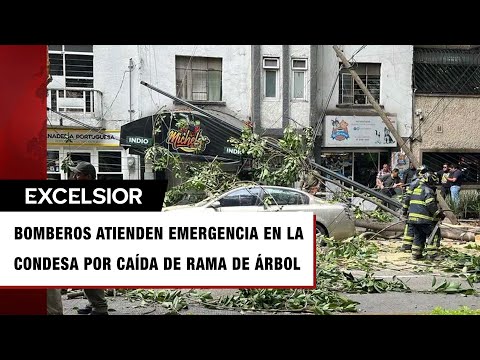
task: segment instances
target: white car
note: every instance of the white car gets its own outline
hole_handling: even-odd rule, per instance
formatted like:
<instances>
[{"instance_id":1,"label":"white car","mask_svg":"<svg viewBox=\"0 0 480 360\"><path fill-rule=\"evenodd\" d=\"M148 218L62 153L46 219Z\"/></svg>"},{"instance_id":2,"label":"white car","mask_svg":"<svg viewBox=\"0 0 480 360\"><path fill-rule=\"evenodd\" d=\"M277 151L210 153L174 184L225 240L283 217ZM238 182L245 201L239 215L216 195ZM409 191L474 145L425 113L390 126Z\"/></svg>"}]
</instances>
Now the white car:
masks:
<instances>
[{"instance_id":1,"label":"white car","mask_svg":"<svg viewBox=\"0 0 480 360\"><path fill-rule=\"evenodd\" d=\"M211 212L226 212L233 211L237 212L290 211L304 211L313 212L316 216L316 223L317 234L323 234L338 240L347 238L355 235L354 215L347 205L340 203L329 203L318 198L303 191L286 187L255 185L253 186L244 186L233 189L223 194L207 199L195 204L165 207L162 211L190 211L199 210Z\"/></svg>"}]
</instances>

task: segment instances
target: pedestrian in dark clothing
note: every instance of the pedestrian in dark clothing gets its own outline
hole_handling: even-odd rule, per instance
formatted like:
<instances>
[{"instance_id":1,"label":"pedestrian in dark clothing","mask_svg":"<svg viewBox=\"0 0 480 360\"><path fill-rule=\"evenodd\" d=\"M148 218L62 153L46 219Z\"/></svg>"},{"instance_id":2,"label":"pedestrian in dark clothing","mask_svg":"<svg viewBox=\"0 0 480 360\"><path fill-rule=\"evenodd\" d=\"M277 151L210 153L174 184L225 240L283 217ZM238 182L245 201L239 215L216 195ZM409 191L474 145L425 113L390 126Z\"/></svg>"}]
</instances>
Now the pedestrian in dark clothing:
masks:
<instances>
[{"instance_id":1,"label":"pedestrian in dark clothing","mask_svg":"<svg viewBox=\"0 0 480 360\"><path fill-rule=\"evenodd\" d=\"M402 179L403 184L407 185L411 183L412 181L416 176L416 167L412 164L414 163L410 163L410 165L408 169L404 171Z\"/></svg>"},{"instance_id":2,"label":"pedestrian in dark clothing","mask_svg":"<svg viewBox=\"0 0 480 360\"><path fill-rule=\"evenodd\" d=\"M447 184L451 185L450 186L450 191L452 200L456 206L458 206L460 201L460 192L463 181L463 173L459 166L457 164L453 164L452 170L449 175L447 179Z\"/></svg>"},{"instance_id":3,"label":"pedestrian in dark clothing","mask_svg":"<svg viewBox=\"0 0 480 360\"><path fill-rule=\"evenodd\" d=\"M444 198L449 195L450 195L450 191L451 183L447 180L449 176L451 170L451 166L447 163L443 164L443 165L441 170L437 172L437 176L439 180L439 185L441 185L441 194Z\"/></svg>"},{"instance_id":4,"label":"pedestrian in dark clothing","mask_svg":"<svg viewBox=\"0 0 480 360\"><path fill-rule=\"evenodd\" d=\"M381 178L380 179L380 191L384 194L390 197L394 196L396 194L395 189L400 188L403 184L399 176L399 169L396 168L392 170L391 174L386 175Z\"/></svg>"},{"instance_id":5,"label":"pedestrian in dark clothing","mask_svg":"<svg viewBox=\"0 0 480 360\"><path fill-rule=\"evenodd\" d=\"M108 307L107 302L105 296L105 289L84 289L84 292L89 302L85 308L81 308L76 311L80 314L99 315L108 315ZM73 179L78 180L96 180L96 171L93 165L88 162L81 161L74 167L69 167L73 174Z\"/></svg>"}]
</instances>

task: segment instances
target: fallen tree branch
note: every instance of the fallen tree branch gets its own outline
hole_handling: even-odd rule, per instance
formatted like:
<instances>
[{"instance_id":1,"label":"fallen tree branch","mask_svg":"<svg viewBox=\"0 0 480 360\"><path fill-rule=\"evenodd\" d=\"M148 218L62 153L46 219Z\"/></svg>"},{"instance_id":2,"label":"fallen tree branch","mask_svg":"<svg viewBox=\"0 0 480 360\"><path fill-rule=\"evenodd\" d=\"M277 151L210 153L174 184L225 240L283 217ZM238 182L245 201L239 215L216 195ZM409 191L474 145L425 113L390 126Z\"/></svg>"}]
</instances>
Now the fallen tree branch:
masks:
<instances>
[{"instance_id":1,"label":"fallen tree branch","mask_svg":"<svg viewBox=\"0 0 480 360\"><path fill-rule=\"evenodd\" d=\"M400 214L396 211L391 209L384 205L380 203L378 199L373 199L366 196L362 194L357 191L347 187L339 182L340 181L333 180L323 176L317 176L321 179L325 181L330 182L334 184L347 191L351 192L359 197L376 205L383 210L387 212L388 212L396 217L401 219L402 217L403 219L402 214Z\"/></svg>"},{"instance_id":2,"label":"fallen tree branch","mask_svg":"<svg viewBox=\"0 0 480 360\"><path fill-rule=\"evenodd\" d=\"M471 232L467 231L463 229L456 229L448 227L441 225L440 229L442 237L455 240L459 240L469 242L475 242L475 234ZM388 227L390 231L403 231L405 226L405 221L402 221L396 224L375 222L358 219L355 220L355 225L362 228L376 230L382 230Z\"/></svg>"}]
</instances>

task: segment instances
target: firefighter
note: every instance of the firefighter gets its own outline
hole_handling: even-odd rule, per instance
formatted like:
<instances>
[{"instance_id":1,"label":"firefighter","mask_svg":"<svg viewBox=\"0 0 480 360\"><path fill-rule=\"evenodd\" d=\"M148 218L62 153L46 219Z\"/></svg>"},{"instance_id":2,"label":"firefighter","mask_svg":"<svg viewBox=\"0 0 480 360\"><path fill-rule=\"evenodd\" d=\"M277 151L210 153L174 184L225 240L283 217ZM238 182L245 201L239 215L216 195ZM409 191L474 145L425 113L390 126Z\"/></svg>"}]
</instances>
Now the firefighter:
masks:
<instances>
[{"instance_id":1,"label":"firefighter","mask_svg":"<svg viewBox=\"0 0 480 360\"><path fill-rule=\"evenodd\" d=\"M410 183L406 184L406 191L405 196L403 202L403 215L407 217L408 211L408 207L407 202L409 203L413 191L418 185L424 181L424 174L429 170L424 164L417 170L416 174ZM404 230L403 243L400 249L406 252L411 252L413 240L414 239L413 228L409 225L407 220Z\"/></svg>"},{"instance_id":2,"label":"firefighter","mask_svg":"<svg viewBox=\"0 0 480 360\"><path fill-rule=\"evenodd\" d=\"M413 227L414 237L412 248L412 259L417 260L424 259L423 252L427 238L429 237L434 229L436 222L445 217L439 208L436 196L436 189L435 185L438 181L436 174L432 172L426 172L423 180L413 191L409 199L407 199L406 204L408 207L408 218L407 222ZM437 260L437 250L440 244L440 231L438 230L432 243L427 248L427 259L432 260Z\"/></svg>"}]
</instances>

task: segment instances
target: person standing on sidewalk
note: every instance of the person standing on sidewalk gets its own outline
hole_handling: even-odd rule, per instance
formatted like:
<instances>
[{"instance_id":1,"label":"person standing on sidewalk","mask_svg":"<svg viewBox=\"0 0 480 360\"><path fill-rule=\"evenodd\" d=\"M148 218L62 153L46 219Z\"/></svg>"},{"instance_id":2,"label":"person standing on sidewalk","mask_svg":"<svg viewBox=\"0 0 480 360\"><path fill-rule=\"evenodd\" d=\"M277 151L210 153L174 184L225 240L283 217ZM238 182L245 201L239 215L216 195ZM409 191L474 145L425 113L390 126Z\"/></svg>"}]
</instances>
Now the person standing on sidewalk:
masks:
<instances>
[{"instance_id":1,"label":"person standing on sidewalk","mask_svg":"<svg viewBox=\"0 0 480 360\"><path fill-rule=\"evenodd\" d=\"M436 173L439 179L439 183L441 186L441 193L442 197L446 198L447 195L450 195L450 189L451 183L447 180L450 175L450 164L446 163L442 165L442 169Z\"/></svg>"},{"instance_id":2,"label":"person standing on sidewalk","mask_svg":"<svg viewBox=\"0 0 480 360\"><path fill-rule=\"evenodd\" d=\"M463 173L458 164L453 164L452 170L450 173L449 177L447 179L447 183L450 184L450 192L452 200L456 207L457 206L458 206L460 202L460 193L461 187L463 180Z\"/></svg>"},{"instance_id":3,"label":"person standing on sidewalk","mask_svg":"<svg viewBox=\"0 0 480 360\"><path fill-rule=\"evenodd\" d=\"M440 210L436 196L436 189L435 185L439 182L436 174L432 172L427 172L424 178L424 182L422 182L414 189L410 198L406 202L408 209L408 218L407 222L413 227L414 237L412 248L412 259L417 260L424 259L423 252L425 248L427 238L431 235L437 222L445 217L442 211ZM438 228L432 244L427 244L427 254L426 258L429 260L437 260L437 251L440 245L440 232Z\"/></svg>"},{"instance_id":4,"label":"person standing on sidewalk","mask_svg":"<svg viewBox=\"0 0 480 360\"><path fill-rule=\"evenodd\" d=\"M81 308L77 310L77 314L102 315L108 315L108 305L105 296L105 289L84 289L84 292L88 300L88 304L85 308ZM96 180L96 171L94 167L91 163L83 161L79 161L75 167L68 166L73 173L73 180Z\"/></svg>"}]
</instances>

